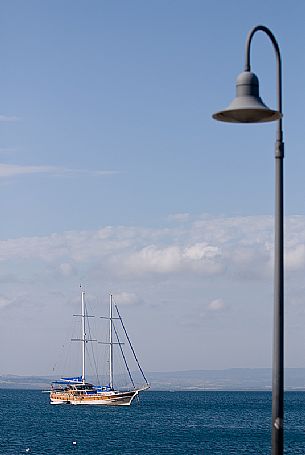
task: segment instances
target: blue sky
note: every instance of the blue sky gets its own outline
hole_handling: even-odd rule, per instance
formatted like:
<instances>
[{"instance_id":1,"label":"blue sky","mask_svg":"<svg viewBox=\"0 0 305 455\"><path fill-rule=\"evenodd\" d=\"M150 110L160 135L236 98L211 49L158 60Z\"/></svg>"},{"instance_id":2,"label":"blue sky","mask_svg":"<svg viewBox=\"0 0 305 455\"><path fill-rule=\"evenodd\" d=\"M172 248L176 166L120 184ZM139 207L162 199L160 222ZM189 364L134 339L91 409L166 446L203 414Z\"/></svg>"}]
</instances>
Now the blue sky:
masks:
<instances>
[{"instance_id":1,"label":"blue sky","mask_svg":"<svg viewBox=\"0 0 305 455\"><path fill-rule=\"evenodd\" d=\"M283 59L286 223L287 366L303 366L305 309L304 294L305 251L304 182L305 155L303 149L305 67L302 60L305 39L304 22L305 7L302 2L266 1L249 2L245 1L122 1L33 1L9 0L0 3L0 203L2 218L0 229L1 288L0 299L2 345L13 329L17 333L9 355L1 353L2 373L49 373L57 345L66 335L65 329L78 304L80 280L84 283L93 300L98 296L107 306L107 293L112 289L121 303L147 370L165 370L270 366L271 353L272 311L272 276L275 125L229 125L215 122L210 115L228 104L234 96L236 76L243 70L245 40L249 30L258 23L268 26L278 39ZM272 108L275 104L275 59L272 46L267 37L258 32L252 43L252 70L259 76L262 98Z\"/></svg>"}]
</instances>

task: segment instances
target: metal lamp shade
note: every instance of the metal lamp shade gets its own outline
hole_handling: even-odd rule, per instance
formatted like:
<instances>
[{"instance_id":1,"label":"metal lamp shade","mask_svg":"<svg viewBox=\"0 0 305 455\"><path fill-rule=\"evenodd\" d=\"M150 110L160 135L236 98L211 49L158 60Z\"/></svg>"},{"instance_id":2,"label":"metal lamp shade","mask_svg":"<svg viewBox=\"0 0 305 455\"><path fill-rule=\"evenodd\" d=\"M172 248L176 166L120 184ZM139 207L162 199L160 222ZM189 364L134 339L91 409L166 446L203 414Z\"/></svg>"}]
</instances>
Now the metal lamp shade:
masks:
<instances>
[{"instance_id":1,"label":"metal lamp shade","mask_svg":"<svg viewBox=\"0 0 305 455\"><path fill-rule=\"evenodd\" d=\"M281 118L282 116L281 112L270 109L265 105L259 95L259 84L257 76L253 73L249 71L245 71L238 76L236 84L236 97L226 109L213 114L213 118L220 121L234 123L255 123L275 121Z\"/></svg>"}]
</instances>

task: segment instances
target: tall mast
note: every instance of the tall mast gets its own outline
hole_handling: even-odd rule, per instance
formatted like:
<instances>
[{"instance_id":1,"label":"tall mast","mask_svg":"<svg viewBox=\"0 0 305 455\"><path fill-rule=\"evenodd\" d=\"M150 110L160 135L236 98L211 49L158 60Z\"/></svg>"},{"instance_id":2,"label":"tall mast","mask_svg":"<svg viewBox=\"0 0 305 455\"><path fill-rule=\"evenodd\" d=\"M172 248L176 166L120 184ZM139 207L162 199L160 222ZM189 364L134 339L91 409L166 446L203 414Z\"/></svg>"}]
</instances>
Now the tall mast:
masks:
<instances>
[{"instance_id":1,"label":"tall mast","mask_svg":"<svg viewBox=\"0 0 305 455\"><path fill-rule=\"evenodd\" d=\"M85 293L86 292L82 291L81 296L81 307L82 327L82 339L81 337L82 345L82 382L85 383L85 357L86 339L86 335L85 316L85 302L84 297Z\"/></svg>"},{"instance_id":2,"label":"tall mast","mask_svg":"<svg viewBox=\"0 0 305 455\"><path fill-rule=\"evenodd\" d=\"M87 338L86 333L86 319L94 316L89 316L86 310L85 297L85 293L83 290L81 293L81 314L75 314L72 316L81 317L82 321L82 325L81 336L80 338L72 338L71 341L77 341L82 343L82 372L81 379L83 384L85 384L85 380L86 354L86 343L90 342L97 341L96 339ZM90 334L90 330L89 321L87 327L89 327L89 336Z\"/></svg>"},{"instance_id":3,"label":"tall mast","mask_svg":"<svg viewBox=\"0 0 305 455\"><path fill-rule=\"evenodd\" d=\"M109 327L109 374L109 384L110 388L113 388L113 347L112 334L113 330L112 323L113 316L112 315L112 294L110 294L110 308Z\"/></svg>"}]
</instances>

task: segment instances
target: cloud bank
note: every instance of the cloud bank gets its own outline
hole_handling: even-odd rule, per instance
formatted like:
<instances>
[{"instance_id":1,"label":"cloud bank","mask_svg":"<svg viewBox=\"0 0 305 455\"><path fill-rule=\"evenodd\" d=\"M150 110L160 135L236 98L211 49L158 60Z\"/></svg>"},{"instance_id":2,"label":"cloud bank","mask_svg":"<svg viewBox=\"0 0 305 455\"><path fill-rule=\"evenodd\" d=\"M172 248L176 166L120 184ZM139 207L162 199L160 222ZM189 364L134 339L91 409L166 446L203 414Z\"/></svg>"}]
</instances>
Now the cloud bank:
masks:
<instances>
[{"instance_id":1,"label":"cloud bank","mask_svg":"<svg viewBox=\"0 0 305 455\"><path fill-rule=\"evenodd\" d=\"M168 220L162 228L119 226L105 226L95 230L71 231L42 236L0 240L0 280L1 286L0 305L3 343L14 329L17 333L15 354L17 361L12 371L20 371L20 358L32 358L31 346L37 346L38 366L48 372L51 363L44 351L52 352L52 346L67 337L67 326L79 305L78 287L80 283L85 287L88 302L96 306L98 315L108 304L108 293L112 292L116 302L124 314L128 314L128 324L151 369L170 368L210 368L227 366L262 365L269 364L270 351L265 346L271 346L273 286L273 218L266 216L232 217L203 216L196 219L190 216ZM290 339L288 357L297 365L302 356L302 341L305 316L305 288L303 284L305 271L305 216L286 217L286 240L285 244L287 335ZM45 347L40 349L39 344L46 333ZM11 355L2 368L9 370ZM20 344L25 349L20 356Z\"/></svg>"},{"instance_id":2,"label":"cloud bank","mask_svg":"<svg viewBox=\"0 0 305 455\"><path fill-rule=\"evenodd\" d=\"M135 277L161 275L198 275L202 277L225 276L239 280L262 280L271 277L273 269L273 217L259 216L229 218L221 217L206 217L188 222L182 226L178 222L175 226L153 229L140 227L108 226L92 231L70 231L47 236L2 240L0 244L0 261L41 261L58 270L62 275L69 276L81 268L89 273L92 267L99 267L116 276ZM287 272L303 272L305 267L305 217L292 217L286 218L286 234L285 263Z\"/></svg>"}]
</instances>

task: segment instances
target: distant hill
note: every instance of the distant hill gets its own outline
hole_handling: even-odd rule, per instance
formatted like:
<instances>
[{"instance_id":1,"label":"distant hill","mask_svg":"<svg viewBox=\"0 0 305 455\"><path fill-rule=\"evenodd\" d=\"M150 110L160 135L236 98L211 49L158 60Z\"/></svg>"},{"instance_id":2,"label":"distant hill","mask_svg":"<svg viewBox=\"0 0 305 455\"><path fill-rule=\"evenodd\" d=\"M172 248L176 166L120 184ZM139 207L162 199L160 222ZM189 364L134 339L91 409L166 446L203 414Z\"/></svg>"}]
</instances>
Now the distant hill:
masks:
<instances>
[{"instance_id":1,"label":"distant hill","mask_svg":"<svg viewBox=\"0 0 305 455\"><path fill-rule=\"evenodd\" d=\"M272 371L268 368L259 368L255 369L233 368L235 369L215 370L196 370L161 373L151 373L147 376L151 382L153 390L247 390L271 390L272 378ZM305 390L305 368L289 368L285 370L285 390Z\"/></svg>"},{"instance_id":2,"label":"distant hill","mask_svg":"<svg viewBox=\"0 0 305 455\"><path fill-rule=\"evenodd\" d=\"M151 384L151 390L172 390L191 390L195 391L206 390L267 390L271 390L271 369L265 368L250 369L238 368L233 369L217 370L198 370L167 372L151 372L146 375ZM0 378L0 388L37 389L48 390L50 386L50 382L56 378L52 377L28 376L3 375ZM289 368L285 370L285 390L305 390L305 368ZM135 375L136 382L142 383L139 378Z\"/></svg>"},{"instance_id":3,"label":"distant hill","mask_svg":"<svg viewBox=\"0 0 305 455\"><path fill-rule=\"evenodd\" d=\"M7 375L0 375L0 388L29 389L40 389L42 390L46 388L49 389L50 385L50 378L46 377L34 376L29 376Z\"/></svg>"}]
</instances>

